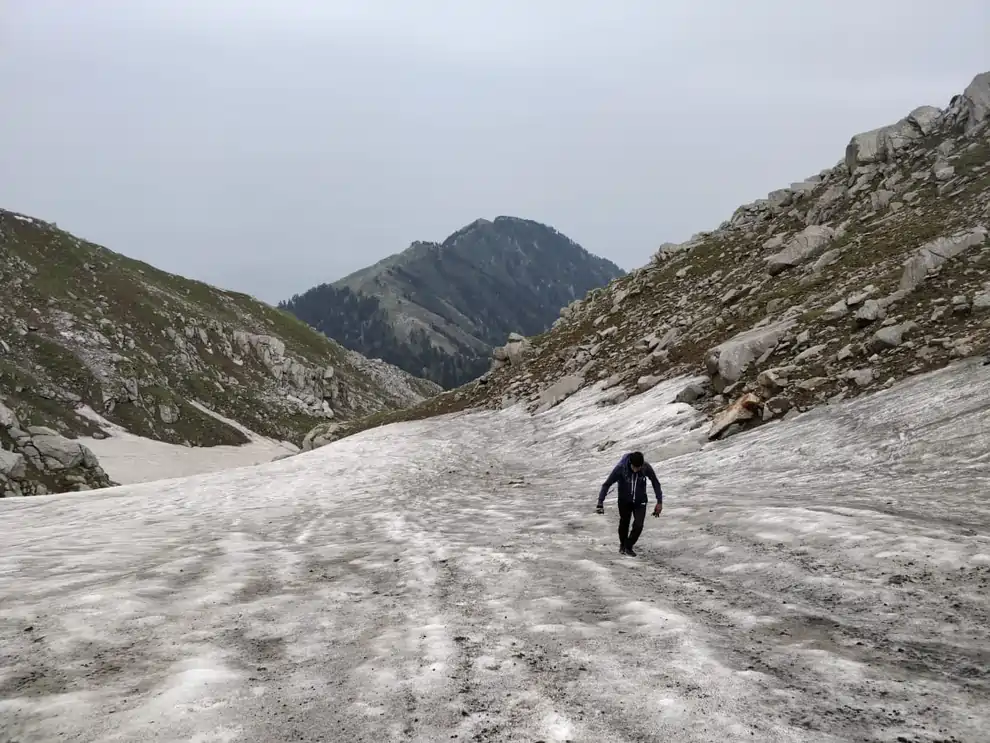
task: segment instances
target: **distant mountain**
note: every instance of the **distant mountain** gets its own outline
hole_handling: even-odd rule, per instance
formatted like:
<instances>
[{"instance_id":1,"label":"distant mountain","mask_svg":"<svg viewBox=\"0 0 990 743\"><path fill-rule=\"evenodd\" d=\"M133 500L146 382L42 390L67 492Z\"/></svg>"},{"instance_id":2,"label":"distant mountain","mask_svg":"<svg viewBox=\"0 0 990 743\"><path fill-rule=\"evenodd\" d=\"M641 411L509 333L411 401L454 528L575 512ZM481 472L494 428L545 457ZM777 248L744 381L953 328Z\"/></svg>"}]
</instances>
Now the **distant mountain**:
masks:
<instances>
[{"instance_id":1,"label":"distant mountain","mask_svg":"<svg viewBox=\"0 0 990 743\"><path fill-rule=\"evenodd\" d=\"M510 332L533 335L545 332L558 317L561 309L593 289L605 285L625 272L610 261L595 256L553 228L530 220L501 216L492 221L479 219L454 233L441 243L415 242L408 249L331 284L321 284L278 305L341 344L370 357L375 357L448 388L459 386L481 375L489 367L492 349L503 343Z\"/></svg>"},{"instance_id":2,"label":"distant mountain","mask_svg":"<svg viewBox=\"0 0 990 743\"><path fill-rule=\"evenodd\" d=\"M111 482L91 452L76 440L79 436L105 436L96 414L140 436L171 443L203 446L246 443L240 425L262 435L299 443L314 425L331 420L337 422L414 404L440 391L436 384L344 349L289 314L250 297L170 274L78 238L42 220L0 209L0 497L101 487Z\"/></svg>"}]
</instances>

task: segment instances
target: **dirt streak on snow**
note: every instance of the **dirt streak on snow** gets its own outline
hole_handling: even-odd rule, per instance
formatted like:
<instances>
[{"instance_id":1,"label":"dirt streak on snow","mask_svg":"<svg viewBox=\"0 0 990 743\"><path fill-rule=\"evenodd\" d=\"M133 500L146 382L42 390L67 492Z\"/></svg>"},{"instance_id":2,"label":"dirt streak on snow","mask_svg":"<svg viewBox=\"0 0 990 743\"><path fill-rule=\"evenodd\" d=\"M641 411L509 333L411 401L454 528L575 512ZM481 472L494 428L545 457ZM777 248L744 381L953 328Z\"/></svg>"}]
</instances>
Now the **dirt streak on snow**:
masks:
<instances>
[{"instance_id":1,"label":"dirt streak on snow","mask_svg":"<svg viewBox=\"0 0 990 743\"><path fill-rule=\"evenodd\" d=\"M699 416L687 405L669 404L679 383L661 386L618 407L598 407L596 391L585 391L535 419L515 409L379 428L304 455L252 468L93 493L0 501L0 738L20 741L440 741L772 741L985 741L990 719L990 478L983 455L990 447L990 376L980 367L965 364L884 392L714 444L703 443ZM622 450L684 454L657 464L666 495L664 515L648 521L638 560L616 556L614 492L605 518L592 513L598 486ZM598 452L605 438L622 443Z\"/></svg>"},{"instance_id":2,"label":"dirt streak on snow","mask_svg":"<svg viewBox=\"0 0 990 743\"><path fill-rule=\"evenodd\" d=\"M103 468L113 481L127 485L190 476L261 464L300 451L293 444L264 437L196 402L191 402L198 409L243 433L250 442L236 446L190 447L158 441L136 435L105 419L86 405L77 409L77 413L99 424L110 437L103 439L83 437L79 440L94 452Z\"/></svg>"}]
</instances>

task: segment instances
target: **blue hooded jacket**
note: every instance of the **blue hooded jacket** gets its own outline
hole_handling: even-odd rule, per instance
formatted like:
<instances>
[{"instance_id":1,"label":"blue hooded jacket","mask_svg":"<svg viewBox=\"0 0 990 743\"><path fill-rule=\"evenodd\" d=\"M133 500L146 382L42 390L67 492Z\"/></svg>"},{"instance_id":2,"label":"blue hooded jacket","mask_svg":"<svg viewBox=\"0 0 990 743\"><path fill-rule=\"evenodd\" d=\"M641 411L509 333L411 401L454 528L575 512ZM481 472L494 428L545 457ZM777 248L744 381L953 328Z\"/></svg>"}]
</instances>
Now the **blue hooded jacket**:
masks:
<instances>
[{"instance_id":1,"label":"blue hooded jacket","mask_svg":"<svg viewBox=\"0 0 990 743\"><path fill-rule=\"evenodd\" d=\"M642 506L647 504L648 500L646 483L647 479L651 480L658 504L662 502L662 488L651 465L645 461L642 467L638 473L634 473L629 464L629 454L625 454L613 470L602 486L598 500L598 505L602 506L609 490L613 484L618 484L618 500L620 504Z\"/></svg>"}]
</instances>

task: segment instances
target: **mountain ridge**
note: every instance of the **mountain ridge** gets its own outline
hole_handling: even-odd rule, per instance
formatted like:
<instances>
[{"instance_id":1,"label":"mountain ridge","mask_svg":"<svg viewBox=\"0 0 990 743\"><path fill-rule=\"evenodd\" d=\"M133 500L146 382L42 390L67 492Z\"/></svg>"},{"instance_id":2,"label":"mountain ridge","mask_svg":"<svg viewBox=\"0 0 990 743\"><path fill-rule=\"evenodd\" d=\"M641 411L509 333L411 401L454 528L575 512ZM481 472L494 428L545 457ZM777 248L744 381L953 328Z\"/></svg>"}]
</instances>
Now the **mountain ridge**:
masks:
<instances>
[{"instance_id":1,"label":"mountain ridge","mask_svg":"<svg viewBox=\"0 0 990 743\"><path fill-rule=\"evenodd\" d=\"M369 355L381 354L389 362L450 387L484 373L491 350L518 327L533 333L544 331L556 317L558 305L625 273L615 263L593 255L558 230L533 220L501 215L492 220L479 218L455 231L441 242L415 241L405 249L331 283L321 284L278 304L342 344ZM358 319L342 309L346 307L359 309Z\"/></svg>"}]
</instances>

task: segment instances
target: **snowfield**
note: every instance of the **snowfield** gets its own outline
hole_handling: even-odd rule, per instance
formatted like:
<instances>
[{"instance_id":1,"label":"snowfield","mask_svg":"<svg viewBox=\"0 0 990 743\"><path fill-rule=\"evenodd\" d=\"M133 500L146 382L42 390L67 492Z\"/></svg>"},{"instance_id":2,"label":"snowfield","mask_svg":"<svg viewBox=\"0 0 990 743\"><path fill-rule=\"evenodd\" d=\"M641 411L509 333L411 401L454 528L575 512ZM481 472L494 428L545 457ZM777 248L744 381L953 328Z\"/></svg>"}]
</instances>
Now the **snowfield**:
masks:
<instances>
[{"instance_id":1,"label":"snowfield","mask_svg":"<svg viewBox=\"0 0 990 743\"><path fill-rule=\"evenodd\" d=\"M388 742L399 741L763 742L894 741L986 743L990 731L990 369L968 362L851 403L831 406L718 443L706 444L701 418L687 405L667 404L685 381L665 384L618 407L599 407L590 390L535 418L513 409L380 428L295 457L253 467L91 493L0 501L0 741ZM622 452L642 447L665 485L665 511L660 519L648 518L636 560L617 556L614 488L602 517L593 513L598 487Z\"/></svg>"},{"instance_id":2,"label":"snowfield","mask_svg":"<svg viewBox=\"0 0 990 743\"><path fill-rule=\"evenodd\" d=\"M241 432L250 440L244 445L221 445L210 447L184 446L150 439L133 434L122 427L107 420L86 405L77 410L78 414L100 425L108 437L101 439L84 437L79 440L96 455L102 467L113 481L126 485L196 475L264 463L297 453L299 448L288 442L278 441L259 435L235 421L219 414L196 402L190 402L194 407Z\"/></svg>"}]
</instances>

